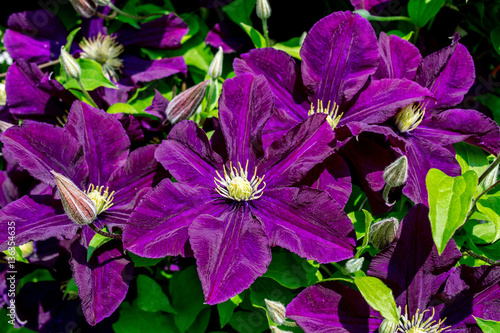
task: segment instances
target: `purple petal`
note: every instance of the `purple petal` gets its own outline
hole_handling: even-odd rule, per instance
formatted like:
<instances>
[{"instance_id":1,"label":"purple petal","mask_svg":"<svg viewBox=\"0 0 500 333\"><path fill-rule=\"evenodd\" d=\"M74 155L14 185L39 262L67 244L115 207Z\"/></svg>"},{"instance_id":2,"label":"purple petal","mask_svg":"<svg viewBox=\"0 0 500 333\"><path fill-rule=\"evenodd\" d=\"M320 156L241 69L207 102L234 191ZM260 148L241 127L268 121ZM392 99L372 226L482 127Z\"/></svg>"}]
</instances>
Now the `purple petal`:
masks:
<instances>
[{"instance_id":1,"label":"purple petal","mask_svg":"<svg viewBox=\"0 0 500 333\"><path fill-rule=\"evenodd\" d=\"M220 124L225 141L228 155L227 160L235 164L239 162L243 165L249 160L249 170L253 170L256 164L256 160L263 155L262 136L262 131L266 122L272 114L273 98L267 80L262 76L255 77L249 74L245 74L234 78L226 80L223 85L222 92L219 102L219 116Z\"/></svg>"},{"instance_id":2,"label":"purple petal","mask_svg":"<svg viewBox=\"0 0 500 333\"><path fill-rule=\"evenodd\" d=\"M88 237L82 236L73 243L71 247L72 257L70 262L74 277L82 303L82 310L89 324L93 326L111 315L118 307L125 298L132 278L133 268L133 263L127 259L119 248L119 243L112 241L107 243L95 250L89 262L87 262L87 249Z\"/></svg>"},{"instance_id":3,"label":"purple petal","mask_svg":"<svg viewBox=\"0 0 500 333\"><path fill-rule=\"evenodd\" d=\"M389 0L350 0L351 3L356 10L364 9L369 11L374 8L379 8L384 7L391 1Z\"/></svg>"},{"instance_id":4,"label":"purple petal","mask_svg":"<svg viewBox=\"0 0 500 333\"><path fill-rule=\"evenodd\" d=\"M119 122L113 116L102 111L89 106L86 104L78 101L73 104L69 114L65 129L76 138L83 147L85 158L89 167L89 183L98 186L105 185L111 174L117 169L125 164L128 154L130 143L125 131Z\"/></svg>"},{"instance_id":5,"label":"purple petal","mask_svg":"<svg viewBox=\"0 0 500 333\"><path fill-rule=\"evenodd\" d=\"M351 222L342 209L326 192L311 189L306 187L299 188L283 188L268 190L264 189L264 195L260 198L251 202L255 207L252 212L262 224L271 242L271 246L280 246L308 259L314 259L321 263L336 262L352 257L354 248L354 230Z\"/></svg>"},{"instance_id":6,"label":"purple petal","mask_svg":"<svg viewBox=\"0 0 500 333\"><path fill-rule=\"evenodd\" d=\"M286 308L286 314L288 318L295 320L305 333L328 333L351 332L375 332L378 328L383 320L378 312L371 309L360 293L338 282L328 282L310 286L300 293Z\"/></svg>"},{"instance_id":7,"label":"purple petal","mask_svg":"<svg viewBox=\"0 0 500 333\"><path fill-rule=\"evenodd\" d=\"M215 171L222 172L222 159L211 148L204 132L193 121L183 121L174 126L170 132L167 140L163 141L158 148L155 154L156 159L170 172L177 181L195 187L215 187L214 183L214 179L217 175Z\"/></svg>"},{"instance_id":8,"label":"purple petal","mask_svg":"<svg viewBox=\"0 0 500 333\"><path fill-rule=\"evenodd\" d=\"M271 252L268 238L257 220L253 219L249 210L237 208L233 210L227 210L218 218L208 215L200 215L189 228L190 243L197 261L198 271L207 304L214 304L223 302L240 293L251 285L257 277L262 276L266 271L271 259Z\"/></svg>"},{"instance_id":9,"label":"purple petal","mask_svg":"<svg viewBox=\"0 0 500 333\"><path fill-rule=\"evenodd\" d=\"M243 47L247 43L249 39L246 35L241 33L242 31L241 29L237 29L232 22L222 21L222 22L215 24L211 30L209 31L205 40L205 43L210 45L216 48L222 47L224 53L231 53L235 52Z\"/></svg>"},{"instance_id":10,"label":"purple petal","mask_svg":"<svg viewBox=\"0 0 500 333\"><path fill-rule=\"evenodd\" d=\"M436 293L450 270L461 257L461 253L452 239L449 243L440 257L433 241L430 223L428 216L428 208L421 204L411 208L403 220L399 230L397 240L374 257L368 270L368 275L380 278L393 292L399 306L408 306L408 312L413 315L419 309L426 309L431 296Z\"/></svg>"},{"instance_id":11,"label":"purple petal","mask_svg":"<svg viewBox=\"0 0 500 333\"><path fill-rule=\"evenodd\" d=\"M188 237L188 228L195 219L202 214L208 214L226 209L228 205L220 200L211 200L207 191L200 191L200 188L178 183L173 184L169 179L165 179L160 184L145 195L130 217L123 233L123 242L126 249L141 256L151 258L159 258L169 255L185 255L185 248Z\"/></svg>"},{"instance_id":12,"label":"purple petal","mask_svg":"<svg viewBox=\"0 0 500 333\"><path fill-rule=\"evenodd\" d=\"M318 21L310 30L301 48L302 68L304 84L310 93L310 101L322 100L325 106L329 100L340 105L349 100L362 88L369 76L375 72L378 65L379 52L375 32L368 21L356 14L349 12L336 12Z\"/></svg>"},{"instance_id":13,"label":"purple petal","mask_svg":"<svg viewBox=\"0 0 500 333\"><path fill-rule=\"evenodd\" d=\"M395 35L388 36L385 32L381 32L379 39L380 61L379 66L373 77L377 79L388 78L404 78L412 80L415 77L418 65L422 62L422 57L417 47L405 40Z\"/></svg>"},{"instance_id":14,"label":"purple petal","mask_svg":"<svg viewBox=\"0 0 500 333\"><path fill-rule=\"evenodd\" d=\"M290 130L281 138L272 143L266 151L265 157L260 161L259 168L259 172L266 175L265 181L268 187L286 186L299 181L317 164L319 164L332 153L335 147L331 143L334 138L334 133L323 114L317 114L309 117L303 122Z\"/></svg>"},{"instance_id":15,"label":"purple petal","mask_svg":"<svg viewBox=\"0 0 500 333\"><path fill-rule=\"evenodd\" d=\"M8 237L12 231L11 227L15 228L15 239L16 247L31 241L45 240L52 237L57 237L58 239L71 238L75 235L79 227L68 218L64 212L60 201L56 201L50 196L25 196L4 207L0 212L0 238L2 242L0 246L1 251L5 250L10 246Z\"/></svg>"},{"instance_id":16,"label":"purple petal","mask_svg":"<svg viewBox=\"0 0 500 333\"><path fill-rule=\"evenodd\" d=\"M472 58L466 47L459 43L456 36L451 45L436 52L428 56L423 60L418 68L415 81L424 87L427 87L434 95L437 100L435 104L428 105L438 109L454 106L462 101L465 94L474 83L475 75L474 63Z\"/></svg>"},{"instance_id":17,"label":"purple petal","mask_svg":"<svg viewBox=\"0 0 500 333\"><path fill-rule=\"evenodd\" d=\"M47 10L37 10L33 11L27 11L16 13L10 15L7 24L8 28L5 33L3 40L5 46L11 57L15 60L21 58L29 62L33 62L39 64L47 62L51 60L57 59L60 53L61 46L65 45L66 41L66 29L62 23L55 14Z\"/></svg>"},{"instance_id":18,"label":"purple petal","mask_svg":"<svg viewBox=\"0 0 500 333\"><path fill-rule=\"evenodd\" d=\"M19 198L19 190L10 177L7 171L0 171L0 209Z\"/></svg>"},{"instance_id":19,"label":"purple petal","mask_svg":"<svg viewBox=\"0 0 500 333\"><path fill-rule=\"evenodd\" d=\"M84 183L88 174L88 169L83 154L82 146L69 134L63 129L44 123L26 122L21 126L10 127L1 137L1 141L4 143L5 147L19 163L25 169L35 178L53 187L57 186L54 177L50 172L52 170L62 174L69 178L77 185L81 187Z\"/></svg>"},{"instance_id":20,"label":"purple petal","mask_svg":"<svg viewBox=\"0 0 500 333\"><path fill-rule=\"evenodd\" d=\"M122 57L123 63L123 67L122 71L124 75L129 77L135 85L139 83L162 79L178 73L187 74L187 66L182 56L178 57L155 60L147 60L131 55L126 55Z\"/></svg>"},{"instance_id":21,"label":"purple petal","mask_svg":"<svg viewBox=\"0 0 500 333\"><path fill-rule=\"evenodd\" d=\"M120 30L118 37L119 42L125 46L132 45L142 47L149 47L163 49L173 49L180 48L182 39L187 33L189 29L186 23L180 18L173 13L171 13L157 19L140 25L142 29L138 30L136 29Z\"/></svg>"}]
</instances>

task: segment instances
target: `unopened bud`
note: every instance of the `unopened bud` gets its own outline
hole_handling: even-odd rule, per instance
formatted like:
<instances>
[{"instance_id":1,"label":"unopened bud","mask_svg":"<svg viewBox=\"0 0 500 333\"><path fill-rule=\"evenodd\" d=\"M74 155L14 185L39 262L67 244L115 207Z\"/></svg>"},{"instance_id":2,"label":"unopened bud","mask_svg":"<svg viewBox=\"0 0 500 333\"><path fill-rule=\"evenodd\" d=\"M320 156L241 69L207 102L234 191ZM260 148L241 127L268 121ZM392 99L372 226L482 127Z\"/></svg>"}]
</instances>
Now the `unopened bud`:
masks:
<instances>
[{"instance_id":1,"label":"unopened bud","mask_svg":"<svg viewBox=\"0 0 500 333\"><path fill-rule=\"evenodd\" d=\"M377 222L372 225L370 229L370 241L377 249L381 250L387 246L393 241L396 236L399 227L399 223L398 219L392 217Z\"/></svg>"},{"instance_id":2,"label":"unopened bud","mask_svg":"<svg viewBox=\"0 0 500 333\"><path fill-rule=\"evenodd\" d=\"M74 79L79 80L81 76L81 68L77 61L66 51L64 46L62 46L61 49L61 63L65 71L69 77Z\"/></svg>"},{"instance_id":3,"label":"unopened bud","mask_svg":"<svg viewBox=\"0 0 500 333\"><path fill-rule=\"evenodd\" d=\"M270 329L272 333L294 333L291 331L287 331L277 328L279 327L274 326L270 326Z\"/></svg>"},{"instance_id":4,"label":"unopened bud","mask_svg":"<svg viewBox=\"0 0 500 333\"><path fill-rule=\"evenodd\" d=\"M192 116L196 111L200 105L205 95L207 87L211 80L206 80L186 90L175 97L173 99L169 104L166 109L166 116L170 123L174 124L180 121L185 120Z\"/></svg>"},{"instance_id":5,"label":"unopened bud","mask_svg":"<svg viewBox=\"0 0 500 333\"><path fill-rule=\"evenodd\" d=\"M390 320L386 319L385 319L379 327L378 332L381 333L395 333L397 330L399 325Z\"/></svg>"},{"instance_id":6,"label":"unopened bud","mask_svg":"<svg viewBox=\"0 0 500 333\"><path fill-rule=\"evenodd\" d=\"M286 316L286 311L285 307L282 303L265 299L266 308L267 308L270 319L279 326L280 325L281 325L285 322Z\"/></svg>"},{"instance_id":7,"label":"unopened bud","mask_svg":"<svg viewBox=\"0 0 500 333\"><path fill-rule=\"evenodd\" d=\"M219 46L219 50L218 51L215 55L210 65L208 70L208 74L212 80L217 80L222 75L223 57L223 52L222 47Z\"/></svg>"},{"instance_id":8,"label":"unopened bud","mask_svg":"<svg viewBox=\"0 0 500 333\"><path fill-rule=\"evenodd\" d=\"M33 254L34 250L34 245L33 241L31 241L29 242L19 246L20 251L21 249L22 257L25 258L26 258Z\"/></svg>"},{"instance_id":9,"label":"unopened bud","mask_svg":"<svg viewBox=\"0 0 500 333\"><path fill-rule=\"evenodd\" d=\"M271 8L269 3L268 0L257 0L256 5L256 13L258 17L262 20L267 20L271 15Z\"/></svg>"},{"instance_id":10,"label":"unopened bud","mask_svg":"<svg viewBox=\"0 0 500 333\"><path fill-rule=\"evenodd\" d=\"M500 165L497 165L494 169L490 171L488 175L486 176L482 182L483 187L487 189L494 185L497 180L497 179L499 168Z\"/></svg>"},{"instance_id":11,"label":"unopened bud","mask_svg":"<svg viewBox=\"0 0 500 333\"><path fill-rule=\"evenodd\" d=\"M383 178L388 186L393 187L397 187L402 185L406 183L408 175L408 162L405 154L397 159L392 163L386 167L383 173Z\"/></svg>"},{"instance_id":12,"label":"unopened bud","mask_svg":"<svg viewBox=\"0 0 500 333\"><path fill-rule=\"evenodd\" d=\"M54 171L50 171L54 176L60 195L64 210L69 218L75 223L79 225L87 225L92 223L97 216L97 210L94 202L68 178Z\"/></svg>"},{"instance_id":13,"label":"unopened bud","mask_svg":"<svg viewBox=\"0 0 500 333\"><path fill-rule=\"evenodd\" d=\"M361 270L364 260L364 258L362 257L360 258L355 258L349 259L346 263L345 267L345 271L350 274L354 273L360 270Z\"/></svg>"},{"instance_id":14,"label":"unopened bud","mask_svg":"<svg viewBox=\"0 0 500 333\"><path fill-rule=\"evenodd\" d=\"M108 6L110 4L111 0L93 0L97 6Z\"/></svg>"},{"instance_id":15,"label":"unopened bud","mask_svg":"<svg viewBox=\"0 0 500 333\"><path fill-rule=\"evenodd\" d=\"M96 3L92 0L70 0L71 3L78 14L85 18L89 18L93 16L96 12L97 7Z\"/></svg>"}]
</instances>

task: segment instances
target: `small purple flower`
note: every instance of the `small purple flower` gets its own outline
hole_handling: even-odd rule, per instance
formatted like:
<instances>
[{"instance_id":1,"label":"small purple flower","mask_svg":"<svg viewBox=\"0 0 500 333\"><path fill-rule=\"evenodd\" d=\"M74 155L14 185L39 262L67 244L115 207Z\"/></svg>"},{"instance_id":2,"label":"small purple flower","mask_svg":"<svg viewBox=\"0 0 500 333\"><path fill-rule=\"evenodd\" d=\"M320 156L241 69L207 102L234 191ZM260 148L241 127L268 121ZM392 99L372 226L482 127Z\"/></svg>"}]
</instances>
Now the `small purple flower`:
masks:
<instances>
[{"instance_id":1,"label":"small purple flower","mask_svg":"<svg viewBox=\"0 0 500 333\"><path fill-rule=\"evenodd\" d=\"M164 180L143 199L131 216L123 235L125 248L144 257L160 258L169 255L189 255L189 244L197 261L198 271L207 303L212 304L223 302L248 288L254 280L265 272L271 260L270 246L281 246L304 257L324 263L352 258L354 242L352 225L340 206L327 193L304 186L300 188L290 187L303 178L310 169L332 153L333 133L324 115L315 115L296 126L264 150L262 142L262 131L273 110L273 99L265 77L247 74L225 81L219 104L220 127L209 142L204 132L193 122L185 121L176 125L154 155L179 183L174 183L169 179Z\"/></svg>"}]
</instances>

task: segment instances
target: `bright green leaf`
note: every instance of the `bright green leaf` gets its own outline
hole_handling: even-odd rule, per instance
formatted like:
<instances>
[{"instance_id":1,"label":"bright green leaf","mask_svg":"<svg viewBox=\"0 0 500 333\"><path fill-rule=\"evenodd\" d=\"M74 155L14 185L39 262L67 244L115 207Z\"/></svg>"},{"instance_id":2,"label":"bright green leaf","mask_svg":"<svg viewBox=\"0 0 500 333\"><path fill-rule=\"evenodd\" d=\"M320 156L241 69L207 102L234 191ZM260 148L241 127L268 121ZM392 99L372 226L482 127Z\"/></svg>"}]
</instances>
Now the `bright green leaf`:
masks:
<instances>
[{"instance_id":1,"label":"bright green leaf","mask_svg":"<svg viewBox=\"0 0 500 333\"><path fill-rule=\"evenodd\" d=\"M232 316L234 311L242 301L241 297L237 294L236 296L225 302L217 304L217 307L219 315L220 325L222 329L230 320Z\"/></svg>"},{"instance_id":2,"label":"bright green leaf","mask_svg":"<svg viewBox=\"0 0 500 333\"><path fill-rule=\"evenodd\" d=\"M272 260L266 273L262 276L272 278L283 286L291 289L295 289L301 287L306 287L318 281L316 274L318 270L319 266L310 265L311 263L295 254L288 251L279 249L280 250L274 250L272 256Z\"/></svg>"},{"instance_id":3,"label":"bright green leaf","mask_svg":"<svg viewBox=\"0 0 500 333\"><path fill-rule=\"evenodd\" d=\"M81 27L79 27L73 30L69 33L67 38L67 42L65 46L66 51L70 52L71 45L73 42L75 35L80 31Z\"/></svg>"},{"instance_id":4,"label":"bright green leaf","mask_svg":"<svg viewBox=\"0 0 500 333\"><path fill-rule=\"evenodd\" d=\"M456 158L460 165L463 174L470 170L474 170L477 175L481 175L487 168L489 164L487 157L483 150L475 146L473 146L464 142L460 142L454 145L456 152Z\"/></svg>"},{"instance_id":5,"label":"bright green leaf","mask_svg":"<svg viewBox=\"0 0 500 333\"><path fill-rule=\"evenodd\" d=\"M132 260L134 264L135 267L144 267L153 266L155 265L162 260L164 259L162 258L144 258L137 255L131 252L128 252L129 256Z\"/></svg>"},{"instance_id":6,"label":"bright green leaf","mask_svg":"<svg viewBox=\"0 0 500 333\"><path fill-rule=\"evenodd\" d=\"M262 48L267 46L266 41L262 34L251 26L244 23L240 23L241 26L251 39L253 43L256 48Z\"/></svg>"},{"instance_id":7,"label":"bright green leaf","mask_svg":"<svg viewBox=\"0 0 500 333\"><path fill-rule=\"evenodd\" d=\"M369 305L374 309L380 312L383 317L395 323L399 323L399 313L397 309L394 297L391 290L380 280L374 277L359 277L354 280L355 283L362 295Z\"/></svg>"},{"instance_id":8,"label":"bright green leaf","mask_svg":"<svg viewBox=\"0 0 500 333\"><path fill-rule=\"evenodd\" d=\"M17 291L21 290L24 285L31 282L33 283L37 283L43 281L55 281L55 280L47 269L38 269L33 272L28 274L20 279L17 285Z\"/></svg>"},{"instance_id":9,"label":"bright green leaf","mask_svg":"<svg viewBox=\"0 0 500 333\"><path fill-rule=\"evenodd\" d=\"M479 211L488 217L488 218L495 226L496 232L492 242L496 242L500 237L500 196L490 196L486 197L481 197L476 204Z\"/></svg>"},{"instance_id":10,"label":"bright green leaf","mask_svg":"<svg viewBox=\"0 0 500 333\"><path fill-rule=\"evenodd\" d=\"M122 103L117 103L112 105L108 108L107 113L114 114L120 113L129 114L136 116L146 117L151 119L158 120L159 120L159 118L146 112L136 110L135 108L128 104Z\"/></svg>"},{"instance_id":11,"label":"bright green leaf","mask_svg":"<svg viewBox=\"0 0 500 333\"><path fill-rule=\"evenodd\" d=\"M426 178L426 184L428 192L429 210L430 208L429 216L431 224L433 238L439 253L443 252L447 244L457 229L465 223L465 219L471 207L471 201L477 186L477 175L472 169L461 176L454 177L450 177L438 169L431 169Z\"/></svg>"},{"instance_id":12,"label":"bright green leaf","mask_svg":"<svg viewBox=\"0 0 500 333\"><path fill-rule=\"evenodd\" d=\"M351 220L354 226L355 232L356 232L356 236L358 240L364 237L366 232L367 227L367 223L369 226L373 220L371 213L363 209L360 211L354 211L349 213L348 216Z\"/></svg>"},{"instance_id":13,"label":"bright green leaf","mask_svg":"<svg viewBox=\"0 0 500 333\"><path fill-rule=\"evenodd\" d=\"M92 256L93 252L98 248L108 242L112 240L112 239L96 233L91 240L88 247L87 254L87 261L89 261Z\"/></svg>"},{"instance_id":14,"label":"bright green leaf","mask_svg":"<svg viewBox=\"0 0 500 333\"><path fill-rule=\"evenodd\" d=\"M301 46L300 43L301 39L300 37L296 37L287 41L279 43L274 44L272 47L276 49L281 50L287 53L291 56L297 59L301 60L300 53Z\"/></svg>"},{"instance_id":15,"label":"bright green leaf","mask_svg":"<svg viewBox=\"0 0 500 333\"><path fill-rule=\"evenodd\" d=\"M434 17L439 11L444 4L446 0L410 0L408 4L408 10L409 16L414 24L420 27L424 27L430 19Z\"/></svg>"},{"instance_id":16,"label":"bright green leaf","mask_svg":"<svg viewBox=\"0 0 500 333\"><path fill-rule=\"evenodd\" d=\"M474 318L478 325L484 333L496 333L500 332L500 323L499 321L487 320L475 317Z\"/></svg>"},{"instance_id":17,"label":"bright green leaf","mask_svg":"<svg viewBox=\"0 0 500 333\"><path fill-rule=\"evenodd\" d=\"M77 298L78 296L78 287L73 277L71 277L67 283L67 284L64 285L64 292L63 299L70 299Z\"/></svg>"},{"instance_id":18,"label":"bright green leaf","mask_svg":"<svg viewBox=\"0 0 500 333\"><path fill-rule=\"evenodd\" d=\"M115 85L108 79L104 76L101 65L93 60L82 58L76 59L82 70L81 79L83 85L87 91L91 91L99 87L104 87L116 89ZM67 89L73 89L80 90L80 87L75 79L70 79L62 85Z\"/></svg>"},{"instance_id":19,"label":"bright green leaf","mask_svg":"<svg viewBox=\"0 0 500 333\"><path fill-rule=\"evenodd\" d=\"M171 306L170 301L163 291L160 285L156 281L149 277L141 274L137 278L137 297L136 301L139 308L144 311L151 312L164 311L168 313L176 313L175 309Z\"/></svg>"},{"instance_id":20,"label":"bright green leaf","mask_svg":"<svg viewBox=\"0 0 500 333\"><path fill-rule=\"evenodd\" d=\"M174 322L173 315L160 312L147 312L142 310L136 305L131 305L125 301L120 305L119 312L120 314L117 322L112 325L115 333L121 333L153 332L171 333L177 333L179 332Z\"/></svg>"},{"instance_id":21,"label":"bright green leaf","mask_svg":"<svg viewBox=\"0 0 500 333\"><path fill-rule=\"evenodd\" d=\"M223 7L222 9L229 17L233 22L237 24L244 23L251 26L250 14L251 15L255 6L256 0L236 0Z\"/></svg>"}]
</instances>

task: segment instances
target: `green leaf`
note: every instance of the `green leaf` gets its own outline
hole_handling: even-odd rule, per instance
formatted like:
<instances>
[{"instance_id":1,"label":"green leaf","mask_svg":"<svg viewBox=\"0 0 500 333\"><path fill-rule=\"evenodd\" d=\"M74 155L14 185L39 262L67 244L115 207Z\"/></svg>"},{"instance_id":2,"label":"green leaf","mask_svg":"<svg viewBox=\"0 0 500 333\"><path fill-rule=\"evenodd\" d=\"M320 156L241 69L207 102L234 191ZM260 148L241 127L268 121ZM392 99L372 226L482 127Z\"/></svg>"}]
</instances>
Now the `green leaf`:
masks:
<instances>
[{"instance_id":1,"label":"green leaf","mask_svg":"<svg viewBox=\"0 0 500 333\"><path fill-rule=\"evenodd\" d=\"M291 289L295 289L301 287L306 287L318 281L316 274L319 268L319 265L314 265L295 254L285 250L277 249L279 250L273 250L272 259L267 271L263 276L266 277L272 278L283 286Z\"/></svg>"},{"instance_id":2,"label":"green leaf","mask_svg":"<svg viewBox=\"0 0 500 333\"><path fill-rule=\"evenodd\" d=\"M355 283L362 295L369 305L374 309L380 312L383 317L395 323L399 323L399 313L397 309L394 297L391 290L380 280L374 277L361 277L354 280Z\"/></svg>"},{"instance_id":3,"label":"green leaf","mask_svg":"<svg viewBox=\"0 0 500 333\"><path fill-rule=\"evenodd\" d=\"M123 302L120 306L119 311L120 315L118 321L112 325L114 332L119 333L153 332L177 333L179 332L174 322L173 315L160 312L147 312L142 310L135 304L131 305L127 302Z\"/></svg>"},{"instance_id":4,"label":"green leaf","mask_svg":"<svg viewBox=\"0 0 500 333\"><path fill-rule=\"evenodd\" d=\"M129 253L128 251L129 256L133 262L135 267L144 267L153 266L160 262L160 261L164 259L165 258L144 258L137 255L129 251Z\"/></svg>"},{"instance_id":5,"label":"green leaf","mask_svg":"<svg viewBox=\"0 0 500 333\"><path fill-rule=\"evenodd\" d=\"M490 32L490 38L493 46L495 50L499 55L500 53L500 26L495 28Z\"/></svg>"},{"instance_id":6,"label":"green leaf","mask_svg":"<svg viewBox=\"0 0 500 333\"><path fill-rule=\"evenodd\" d=\"M12 325L17 322L15 318L16 314L14 313L11 314L9 310L5 307L0 309L0 332L5 333L28 333L35 332L25 327L17 328L16 328Z\"/></svg>"},{"instance_id":7,"label":"green leaf","mask_svg":"<svg viewBox=\"0 0 500 333\"><path fill-rule=\"evenodd\" d=\"M181 43L183 43L197 34L200 30L199 17L196 15L189 13L185 13L179 16L183 19L183 21L187 24L189 29L187 34L182 37Z\"/></svg>"},{"instance_id":8,"label":"green leaf","mask_svg":"<svg viewBox=\"0 0 500 333\"><path fill-rule=\"evenodd\" d=\"M474 318L481 330L485 333L496 333L500 332L500 323L499 321L487 320L475 317Z\"/></svg>"},{"instance_id":9,"label":"green leaf","mask_svg":"<svg viewBox=\"0 0 500 333\"><path fill-rule=\"evenodd\" d=\"M160 285L156 281L149 277L141 274L137 278L137 296L136 301L139 308L144 311L151 312L164 311L168 313L176 313L175 309L171 306L170 301L163 291Z\"/></svg>"},{"instance_id":10,"label":"green leaf","mask_svg":"<svg viewBox=\"0 0 500 333\"><path fill-rule=\"evenodd\" d=\"M488 218L495 226L496 231L492 243L497 241L500 237L500 196L489 196L487 197L481 197L476 204L479 211L488 217Z\"/></svg>"},{"instance_id":11,"label":"green leaf","mask_svg":"<svg viewBox=\"0 0 500 333\"><path fill-rule=\"evenodd\" d=\"M81 29L81 27L77 27L79 28L76 28L69 33L67 38L67 42L65 46L66 51L70 51L72 43L73 43L74 38L76 35Z\"/></svg>"},{"instance_id":12,"label":"green leaf","mask_svg":"<svg viewBox=\"0 0 500 333\"><path fill-rule=\"evenodd\" d=\"M279 43L272 45L272 47L276 49L281 50L287 53L291 56L297 59L301 60L300 54L301 44L300 46L301 38L302 37L296 37L287 41Z\"/></svg>"},{"instance_id":13,"label":"green leaf","mask_svg":"<svg viewBox=\"0 0 500 333\"><path fill-rule=\"evenodd\" d=\"M358 240L364 237L366 233L367 225L367 224L370 225L373 220L371 213L363 209L360 211L354 211L348 214L348 216L351 220L354 226L355 232L356 232L356 236Z\"/></svg>"},{"instance_id":14,"label":"green leaf","mask_svg":"<svg viewBox=\"0 0 500 333\"><path fill-rule=\"evenodd\" d=\"M156 120L160 120L159 118L155 116L143 111L139 111L130 105L125 103L115 103L108 108L107 113L114 114L120 113L129 114L136 116L146 117L152 119Z\"/></svg>"},{"instance_id":15,"label":"green leaf","mask_svg":"<svg viewBox=\"0 0 500 333\"><path fill-rule=\"evenodd\" d=\"M71 277L68 282L65 286L64 288L64 292L63 299L70 299L77 298L78 296L78 287L73 277Z\"/></svg>"},{"instance_id":16,"label":"green leaf","mask_svg":"<svg viewBox=\"0 0 500 333\"><path fill-rule=\"evenodd\" d=\"M428 21L436 15L444 4L446 0L410 0L408 4L408 10L409 16L414 24L418 26L418 27L422 27L426 25Z\"/></svg>"},{"instance_id":17,"label":"green leaf","mask_svg":"<svg viewBox=\"0 0 500 333\"><path fill-rule=\"evenodd\" d=\"M433 238L439 253L443 252L447 244L457 229L465 223L465 219L471 207L471 201L477 186L477 175L472 169L461 176L454 177L450 177L438 169L431 169L427 175L426 180L426 184L428 192L429 210Z\"/></svg>"},{"instance_id":18,"label":"green leaf","mask_svg":"<svg viewBox=\"0 0 500 333\"><path fill-rule=\"evenodd\" d=\"M241 26L251 39L253 43L256 48L261 48L266 47L266 41L262 34L255 29L251 26L244 23L240 23Z\"/></svg>"},{"instance_id":19,"label":"green leaf","mask_svg":"<svg viewBox=\"0 0 500 333\"><path fill-rule=\"evenodd\" d=\"M456 151L456 158L460 165L463 174L470 170L474 170L477 175L481 175L487 168L489 164L487 157L483 150L477 147L471 145L464 142L460 142L453 145Z\"/></svg>"},{"instance_id":20,"label":"green leaf","mask_svg":"<svg viewBox=\"0 0 500 333\"><path fill-rule=\"evenodd\" d=\"M100 64L93 60L82 58L76 59L82 70L81 79L83 85L87 91L91 91L99 87L105 87L110 88L117 89L115 85L108 79L104 75ZM80 90L80 87L75 79L69 79L68 81L63 83L64 87L67 89L73 89Z\"/></svg>"},{"instance_id":21,"label":"green leaf","mask_svg":"<svg viewBox=\"0 0 500 333\"><path fill-rule=\"evenodd\" d=\"M136 16L138 16L137 9L139 1L140 0L130 0L126 1L124 6L121 10L126 13ZM127 23L136 28L139 29L140 27L136 19L131 18L120 14L118 14L116 18L116 20L126 23Z\"/></svg>"},{"instance_id":22,"label":"green leaf","mask_svg":"<svg viewBox=\"0 0 500 333\"><path fill-rule=\"evenodd\" d=\"M47 269L38 269L33 272L28 274L20 279L17 285L16 291L20 291L25 284L30 283L37 283L43 281L55 281L55 280Z\"/></svg>"},{"instance_id":23,"label":"green leaf","mask_svg":"<svg viewBox=\"0 0 500 333\"><path fill-rule=\"evenodd\" d=\"M256 0L236 0L231 3L223 7L222 10L228 15L231 20L237 24L244 23L248 25L251 25L250 17L252 13L255 6Z\"/></svg>"},{"instance_id":24,"label":"green leaf","mask_svg":"<svg viewBox=\"0 0 500 333\"><path fill-rule=\"evenodd\" d=\"M219 315L220 324L221 328L225 328L224 327L230 320L232 316L234 311L242 301L240 295L236 295L236 296L225 302L217 304L217 307Z\"/></svg>"},{"instance_id":25,"label":"green leaf","mask_svg":"<svg viewBox=\"0 0 500 333\"><path fill-rule=\"evenodd\" d=\"M261 277L256 280L250 287L250 300L253 307L262 308L265 312L267 314L267 308L265 303L265 299L276 301L280 302L285 305L290 303L296 295L292 293L290 289L282 286L273 280L265 277ZM274 324L267 315L268 319L270 325Z\"/></svg>"},{"instance_id":26,"label":"green leaf","mask_svg":"<svg viewBox=\"0 0 500 333\"><path fill-rule=\"evenodd\" d=\"M91 240L88 247L87 254L87 261L89 261L92 256L93 252L98 248L113 239L96 233Z\"/></svg>"},{"instance_id":27,"label":"green leaf","mask_svg":"<svg viewBox=\"0 0 500 333\"><path fill-rule=\"evenodd\" d=\"M250 312L244 311L239 311L234 314L231 319L229 323L231 327L232 327L238 332L258 333L263 332L269 329L269 327L264 310L260 309L256 309Z\"/></svg>"},{"instance_id":28,"label":"green leaf","mask_svg":"<svg viewBox=\"0 0 500 333\"><path fill-rule=\"evenodd\" d=\"M209 308L204 309L199 313L194 322L189 328L187 332L190 333L205 333L207 329L210 320L211 312L211 307L207 307Z\"/></svg>"},{"instance_id":29,"label":"green leaf","mask_svg":"<svg viewBox=\"0 0 500 333\"><path fill-rule=\"evenodd\" d=\"M200 281L197 274L195 266L190 266L184 270L176 273L169 282L169 291L172 298L172 304L178 313L175 317L175 322L181 333L185 333L193 323L200 312L204 309L208 307L208 305L204 304L204 297Z\"/></svg>"}]
</instances>

